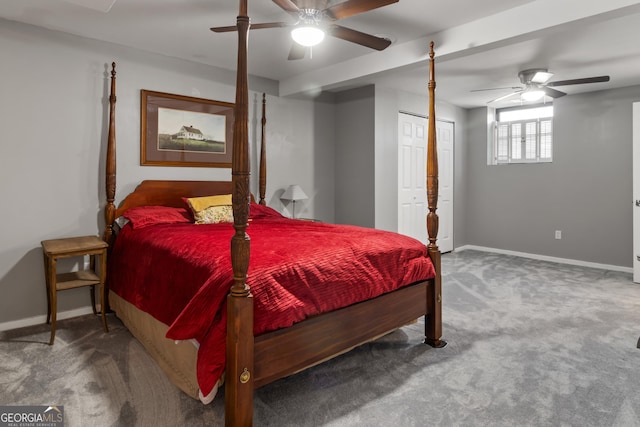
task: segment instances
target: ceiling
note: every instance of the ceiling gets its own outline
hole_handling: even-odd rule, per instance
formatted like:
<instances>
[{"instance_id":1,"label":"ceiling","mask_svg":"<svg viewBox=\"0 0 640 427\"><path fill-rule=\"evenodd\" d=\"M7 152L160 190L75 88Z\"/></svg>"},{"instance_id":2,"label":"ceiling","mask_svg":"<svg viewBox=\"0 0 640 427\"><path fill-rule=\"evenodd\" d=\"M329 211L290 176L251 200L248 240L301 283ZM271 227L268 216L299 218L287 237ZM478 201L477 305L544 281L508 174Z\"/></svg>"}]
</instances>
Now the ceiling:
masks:
<instances>
[{"instance_id":1,"label":"ceiling","mask_svg":"<svg viewBox=\"0 0 640 427\"><path fill-rule=\"evenodd\" d=\"M288 28L256 29L249 36L249 74L280 81L280 96L315 95L322 90L338 91L366 84L374 84L411 92L426 93L428 42L435 41L437 98L465 108L484 106L491 100L508 93L509 89L471 93L475 89L522 86L517 76L520 70L528 68L547 68L554 73L553 81L604 75L611 75L611 82L557 87L568 94L640 84L640 45L637 41L637 30L640 26L640 2L617 0L401 0L394 4L340 20L339 25L387 38L394 42L382 52L330 37L313 49L312 59L287 61L291 42ZM228 69L235 70L237 37L236 33L212 33L209 27L235 25L238 8L237 0L1 0L0 17L7 19ZM250 0L248 7L252 23L281 21L294 22L293 18L270 0ZM520 98L514 97L494 106L514 105ZM344 0L328 0L332 5Z\"/></svg>"}]
</instances>

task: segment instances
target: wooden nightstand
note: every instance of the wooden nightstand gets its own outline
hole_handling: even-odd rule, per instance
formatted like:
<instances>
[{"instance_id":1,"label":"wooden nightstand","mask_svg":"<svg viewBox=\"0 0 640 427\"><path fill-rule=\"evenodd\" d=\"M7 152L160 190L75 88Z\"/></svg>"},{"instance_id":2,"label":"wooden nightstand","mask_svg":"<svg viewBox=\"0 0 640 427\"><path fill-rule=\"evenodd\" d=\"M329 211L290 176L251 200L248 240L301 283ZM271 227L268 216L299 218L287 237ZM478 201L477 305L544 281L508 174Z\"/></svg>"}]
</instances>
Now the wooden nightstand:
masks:
<instances>
[{"instance_id":1,"label":"wooden nightstand","mask_svg":"<svg viewBox=\"0 0 640 427\"><path fill-rule=\"evenodd\" d=\"M97 314L95 302L95 285L100 285L100 295L101 315L104 332L108 332L108 328L105 313L106 294L105 281L106 275L107 243L95 236L85 236L41 241L43 250L48 304L47 323L51 323L50 346L54 342L56 326L57 304L57 291L87 286L91 286L91 297L93 312ZM56 274L57 260L61 258L79 257L90 256L90 269L67 273ZM99 269L96 269L96 254L100 259Z\"/></svg>"}]
</instances>

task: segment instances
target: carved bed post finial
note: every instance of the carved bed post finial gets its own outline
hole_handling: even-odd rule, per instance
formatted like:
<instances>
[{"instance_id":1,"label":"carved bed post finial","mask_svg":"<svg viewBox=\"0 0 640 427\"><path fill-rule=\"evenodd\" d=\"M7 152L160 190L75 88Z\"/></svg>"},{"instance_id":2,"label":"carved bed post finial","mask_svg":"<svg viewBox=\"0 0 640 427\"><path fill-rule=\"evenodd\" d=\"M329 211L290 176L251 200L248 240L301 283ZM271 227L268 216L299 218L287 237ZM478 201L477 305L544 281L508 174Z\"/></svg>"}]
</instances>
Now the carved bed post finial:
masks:
<instances>
[{"instance_id":1,"label":"carved bed post finial","mask_svg":"<svg viewBox=\"0 0 640 427\"><path fill-rule=\"evenodd\" d=\"M116 209L114 204L116 188L116 152L115 129L115 115L116 93L116 63L112 61L111 80L111 84L109 100L109 121L106 160L106 178L105 182L107 203L105 209L105 229L103 237L104 241L111 245L113 238L113 225L115 218Z\"/></svg>"},{"instance_id":2,"label":"carved bed post finial","mask_svg":"<svg viewBox=\"0 0 640 427\"><path fill-rule=\"evenodd\" d=\"M250 256L250 239L247 233L250 198L250 175L248 125L248 72L247 68L248 40L250 21L247 15L247 0L240 0L240 10L237 20L238 44L238 56L232 161L232 199L235 233L231 240L231 258L233 273L233 283L227 299L227 325L225 387L225 425L230 426L251 425L253 417L254 361L253 355L254 347L253 324L253 300L249 287L246 282Z\"/></svg>"},{"instance_id":3,"label":"carved bed post finial","mask_svg":"<svg viewBox=\"0 0 640 427\"><path fill-rule=\"evenodd\" d=\"M266 95L267 94L263 93L262 104L262 118L261 122L262 126L261 145L260 159L259 182L259 204L266 205L265 197L266 191L266 182L267 178L266 163L266 138L265 134L266 130Z\"/></svg>"},{"instance_id":4,"label":"carved bed post finial","mask_svg":"<svg viewBox=\"0 0 640 427\"><path fill-rule=\"evenodd\" d=\"M428 252L433 263L436 274L433 280L433 286L427 299L428 311L428 321L425 321L425 343L435 347L443 347L447 344L442 338L442 301L441 254L436 242L439 224L439 219L436 213L438 196L438 169L435 106L435 87L436 89L434 58L434 45L433 40L430 44L429 61L429 80L428 84L429 100L428 127L427 170L427 196L429 212L427 216L427 229L429 237Z\"/></svg>"},{"instance_id":5,"label":"carved bed post finial","mask_svg":"<svg viewBox=\"0 0 640 427\"><path fill-rule=\"evenodd\" d=\"M247 234L250 193L249 187L250 171L248 141L248 80L247 61L249 18L246 14L246 0L241 0L241 14L237 18L239 49L246 53L238 56L236 91L236 99L234 115L234 128L232 162L232 183L233 188L232 199L234 218L234 227L236 232L232 239L232 260L234 275L234 283L231 291L232 295L245 296L249 295L249 290L246 284L246 276L249 262L250 240ZM244 8L245 15L241 15Z\"/></svg>"},{"instance_id":6,"label":"carved bed post finial","mask_svg":"<svg viewBox=\"0 0 640 427\"><path fill-rule=\"evenodd\" d=\"M438 196L438 167L435 114L435 92L436 84L435 80L434 51L434 41L430 42L429 78L428 87L430 100L429 104L428 125L428 144L427 179L427 190L428 206L429 212L427 218L427 227L429 238L429 249L438 249L437 242L437 237L439 221L438 216L436 213Z\"/></svg>"}]
</instances>

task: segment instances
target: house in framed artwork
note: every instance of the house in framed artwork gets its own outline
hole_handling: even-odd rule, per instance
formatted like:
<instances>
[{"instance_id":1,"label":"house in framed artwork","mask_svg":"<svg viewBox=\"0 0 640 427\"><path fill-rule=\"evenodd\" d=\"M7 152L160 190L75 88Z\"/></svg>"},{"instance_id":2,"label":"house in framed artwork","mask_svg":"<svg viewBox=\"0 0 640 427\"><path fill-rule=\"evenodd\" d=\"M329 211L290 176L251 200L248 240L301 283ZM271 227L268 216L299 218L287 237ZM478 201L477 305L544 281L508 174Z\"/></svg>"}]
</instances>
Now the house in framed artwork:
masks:
<instances>
[{"instance_id":1,"label":"house in framed artwork","mask_svg":"<svg viewBox=\"0 0 640 427\"><path fill-rule=\"evenodd\" d=\"M175 138L179 139L204 140L204 136L202 132L198 129L191 126L185 126L183 125L175 136Z\"/></svg>"}]
</instances>

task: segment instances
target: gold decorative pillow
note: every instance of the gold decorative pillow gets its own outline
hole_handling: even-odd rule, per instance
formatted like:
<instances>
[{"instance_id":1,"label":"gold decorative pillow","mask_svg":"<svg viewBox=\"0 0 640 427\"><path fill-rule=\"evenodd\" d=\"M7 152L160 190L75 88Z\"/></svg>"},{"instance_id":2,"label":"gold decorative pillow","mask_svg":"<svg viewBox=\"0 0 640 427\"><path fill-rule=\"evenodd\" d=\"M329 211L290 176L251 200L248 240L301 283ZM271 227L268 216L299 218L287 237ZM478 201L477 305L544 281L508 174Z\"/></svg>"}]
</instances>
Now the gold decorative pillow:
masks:
<instances>
[{"instance_id":1,"label":"gold decorative pillow","mask_svg":"<svg viewBox=\"0 0 640 427\"><path fill-rule=\"evenodd\" d=\"M228 222L233 222L233 210L231 205L223 205L221 206L211 206L197 212L194 212L195 224L212 224Z\"/></svg>"},{"instance_id":2,"label":"gold decorative pillow","mask_svg":"<svg viewBox=\"0 0 640 427\"><path fill-rule=\"evenodd\" d=\"M185 199L193 214L196 224L212 224L226 222L233 222L232 196L230 194L226 195L221 195L191 198Z\"/></svg>"}]
</instances>

